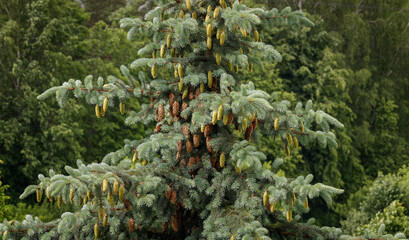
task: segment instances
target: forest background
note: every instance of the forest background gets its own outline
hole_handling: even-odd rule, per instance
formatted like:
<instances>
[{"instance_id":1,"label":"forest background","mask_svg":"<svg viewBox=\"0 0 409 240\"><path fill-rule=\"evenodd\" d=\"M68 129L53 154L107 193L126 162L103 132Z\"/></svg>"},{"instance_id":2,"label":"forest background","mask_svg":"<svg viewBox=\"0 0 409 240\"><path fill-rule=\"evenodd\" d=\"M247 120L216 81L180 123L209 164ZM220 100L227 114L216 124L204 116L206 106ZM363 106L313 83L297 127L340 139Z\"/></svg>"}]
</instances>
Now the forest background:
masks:
<instances>
[{"instance_id":1,"label":"forest background","mask_svg":"<svg viewBox=\"0 0 409 240\"><path fill-rule=\"evenodd\" d=\"M311 201L311 212L306 216L316 218L318 224L341 227L348 234L360 234L365 226L375 230L384 222L389 233L403 232L409 236L409 168L405 166L409 161L409 29L409 0L243 0L250 7L283 8L287 6L307 12L316 26L295 31L285 28L262 29L261 37L264 42L271 44L284 56L281 63L264 62L251 73L242 72L246 79L254 82L256 87L268 92L275 92L278 98L289 100L293 103L310 99L320 104L316 107L327 112L341 121L346 127L336 131L339 148L304 147L287 157L277 142L262 137L258 148L268 156L267 169L275 158L282 157L286 163L280 173L289 177L312 173L317 181L346 190L329 206L320 199ZM140 16L153 5L149 1L136 0L0 0L0 214L0 219L23 219L26 213L35 215L46 221L56 218L70 206L60 209L48 202L36 204L34 197L21 201L18 197L27 185L36 182L37 175L51 168L62 173L64 165L73 165L78 158L87 163L98 162L108 153L121 148L125 138L141 138L150 132L154 126L127 127L123 123L124 118L118 112L97 120L92 106L83 105L70 98L69 107L60 109L55 100L37 101L36 97L48 88L61 84L71 78L82 79L87 75L120 75L120 63L132 61L138 57L137 51L148 41L142 34L135 42L128 41L126 32L118 28L120 18ZM128 108L138 109L140 103L149 100L140 98L139 102L126 102Z\"/></svg>"}]
</instances>

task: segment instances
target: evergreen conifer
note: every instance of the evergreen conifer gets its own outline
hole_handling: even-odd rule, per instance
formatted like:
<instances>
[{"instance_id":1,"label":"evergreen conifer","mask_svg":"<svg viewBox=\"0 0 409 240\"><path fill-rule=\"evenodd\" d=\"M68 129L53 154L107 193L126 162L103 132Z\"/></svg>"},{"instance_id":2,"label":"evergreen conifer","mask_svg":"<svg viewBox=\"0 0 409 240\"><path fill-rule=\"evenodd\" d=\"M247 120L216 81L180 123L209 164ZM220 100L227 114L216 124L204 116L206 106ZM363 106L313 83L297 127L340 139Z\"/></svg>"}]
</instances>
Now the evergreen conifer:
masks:
<instances>
[{"instance_id":1,"label":"evergreen conifer","mask_svg":"<svg viewBox=\"0 0 409 240\"><path fill-rule=\"evenodd\" d=\"M40 100L55 94L61 107L65 106L69 96L86 99L87 103L95 105L96 117L101 118L113 111L124 112L127 99L149 97L151 102L142 105L140 112L131 111L125 122L127 125L156 123L155 132L143 140L127 139L123 148L106 156L101 162L87 165L78 160L76 168L66 166L67 175L56 174L51 169L48 177L39 174L40 183L26 188L21 199L35 192L38 202L44 198L62 204L82 204L81 211L64 213L60 219L46 224L28 215L24 221L3 222L0 227L4 239L257 239L340 239L340 229L315 226L313 218L304 222L301 216L309 210L308 200L320 196L330 205L333 195L343 191L320 183L312 184L313 175L302 176L292 179L275 174L283 159L275 159L270 170L262 167L267 157L252 144L260 134L272 135L281 142L285 153L289 156L293 148L317 141L322 147L338 145L330 126L343 127L336 119L322 111L313 109L312 101L296 104L293 111L288 101L275 101L275 95L254 88L253 83L241 84L239 71L246 69L250 71L264 59L268 61L281 61L281 56L273 47L262 42L263 35L258 29L259 25L295 27L312 24L303 13L286 8L282 10L250 9L239 1L156 0L157 6L145 15L145 19L123 19L120 25L128 30L128 39L132 40L138 34L148 34L153 40L139 51L139 55L148 57L135 60L131 65L132 71L121 65L122 77L109 76L105 79L88 76L82 81L69 80L61 86L51 88L38 97ZM134 70L150 68L151 76L140 71L135 75Z\"/></svg>"}]
</instances>

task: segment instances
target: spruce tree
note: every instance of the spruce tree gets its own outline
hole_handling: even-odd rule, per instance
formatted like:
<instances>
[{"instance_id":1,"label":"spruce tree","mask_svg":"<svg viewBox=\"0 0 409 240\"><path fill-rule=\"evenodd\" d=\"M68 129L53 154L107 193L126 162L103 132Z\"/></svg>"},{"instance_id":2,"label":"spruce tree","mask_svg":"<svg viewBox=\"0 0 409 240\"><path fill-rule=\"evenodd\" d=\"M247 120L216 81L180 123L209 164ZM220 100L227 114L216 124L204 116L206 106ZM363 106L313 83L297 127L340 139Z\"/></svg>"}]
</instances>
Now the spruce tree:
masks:
<instances>
[{"instance_id":1,"label":"spruce tree","mask_svg":"<svg viewBox=\"0 0 409 240\"><path fill-rule=\"evenodd\" d=\"M48 177L39 174L40 183L27 187L21 197L35 193L38 201L46 198L59 204L82 204L81 211L64 213L60 219L47 223L28 215L24 221L5 221L0 227L4 239L247 239L339 239L340 229L314 226L313 219L304 222L301 216L309 210L308 200L320 196L329 204L333 194L340 194L341 190L320 183L312 184L313 176L300 176L292 180L275 173L284 160L275 158L271 170L262 167L267 157L253 145L260 134L271 135L282 142L283 151L290 156L292 148L317 142L323 147L337 145L331 126L342 127L341 123L323 111L313 110L313 102L297 103L293 111L288 101L275 101L275 95L256 89L251 81L246 84L240 83L240 71L252 71L261 60L280 61L282 57L273 47L262 42L262 36L257 29L260 25L294 27L312 24L300 10L292 12L290 8L267 10L263 8L249 9L239 1L156 0L156 7L145 15L145 19L122 19L121 26L127 29L130 41L138 34L148 34L153 40L139 51L139 55L148 57L135 60L129 67L121 66L122 76L105 78L88 76L82 81L69 80L61 86L51 88L38 97L40 100L55 94L60 105L64 107L70 95L85 99L87 103L95 105L96 117L100 118L114 110L124 113L126 101L132 98L151 98L139 112L131 111L124 124L128 125L156 123L155 131L145 139L127 139L123 148L105 156L101 162L87 165L78 160L76 168L66 166L67 175L56 174L51 169ZM135 70L150 68L151 76Z\"/></svg>"}]
</instances>

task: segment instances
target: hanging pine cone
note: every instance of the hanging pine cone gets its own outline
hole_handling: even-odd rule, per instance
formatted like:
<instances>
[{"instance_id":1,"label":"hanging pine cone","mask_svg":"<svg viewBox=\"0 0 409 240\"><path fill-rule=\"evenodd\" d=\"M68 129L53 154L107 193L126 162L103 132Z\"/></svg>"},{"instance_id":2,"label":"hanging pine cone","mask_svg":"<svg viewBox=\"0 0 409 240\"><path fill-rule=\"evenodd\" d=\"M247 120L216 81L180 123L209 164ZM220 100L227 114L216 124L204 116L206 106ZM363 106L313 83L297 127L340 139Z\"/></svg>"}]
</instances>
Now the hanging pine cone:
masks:
<instances>
[{"instance_id":1,"label":"hanging pine cone","mask_svg":"<svg viewBox=\"0 0 409 240\"><path fill-rule=\"evenodd\" d=\"M154 105L153 103L155 99L156 98L151 97L150 100L151 107L155 106Z\"/></svg>"},{"instance_id":2,"label":"hanging pine cone","mask_svg":"<svg viewBox=\"0 0 409 240\"><path fill-rule=\"evenodd\" d=\"M253 125L251 124L246 130L244 138L248 141L249 141L251 136L253 132Z\"/></svg>"},{"instance_id":3,"label":"hanging pine cone","mask_svg":"<svg viewBox=\"0 0 409 240\"><path fill-rule=\"evenodd\" d=\"M174 116L179 116L180 112L180 104L176 101L175 101L172 106L173 108L173 112Z\"/></svg>"},{"instance_id":4,"label":"hanging pine cone","mask_svg":"<svg viewBox=\"0 0 409 240\"><path fill-rule=\"evenodd\" d=\"M190 167L195 164L195 158L194 157L190 157L189 162L188 160L187 166Z\"/></svg>"},{"instance_id":5,"label":"hanging pine cone","mask_svg":"<svg viewBox=\"0 0 409 240\"><path fill-rule=\"evenodd\" d=\"M210 136L211 132L212 132L213 126L212 124L209 124L205 126L204 132L204 136L206 137Z\"/></svg>"},{"instance_id":6,"label":"hanging pine cone","mask_svg":"<svg viewBox=\"0 0 409 240\"><path fill-rule=\"evenodd\" d=\"M178 152L181 152L183 147L183 145L182 141L178 141L177 144L177 148Z\"/></svg>"},{"instance_id":7,"label":"hanging pine cone","mask_svg":"<svg viewBox=\"0 0 409 240\"><path fill-rule=\"evenodd\" d=\"M162 124L159 124L155 127L154 132L157 133L161 131Z\"/></svg>"},{"instance_id":8,"label":"hanging pine cone","mask_svg":"<svg viewBox=\"0 0 409 240\"><path fill-rule=\"evenodd\" d=\"M189 91L188 96L189 100L193 100L194 98L194 91L191 89L189 89Z\"/></svg>"},{"instance_id":9,"label":"hanging pine cone","mask_svg":"<svg viewBox=\"0 0 409 240\"><path fill-rule=\"evenodd\" d=\"M196 134L193 136L193 143L194 147L198 147L200 143L200 136Z\"/></svg>"},{"instance_id":10,"label":"hanging pine cone","mask_svg":"<svg viewBox=\"0 0 409 240\"><path fill-rule=\"evenodd\" d=\"M181 159L180 158L181 152L177 152L176 157L177 160Z\"/></svg>"},{"instance_id":11,"label":"hanging pine cone","mask_svg":"<svg viewBox=\"0 0 409 240\"><path fill-rule=\"evenodd\" d=\"M171 105L172 106L174 101L175 95L172 93L170 93L169 96L169 105Z\"/></svg>"},{"instance_id":12,"label":"hanging pine cone","mask_svg":"<svg viewBox=\"0 0 409 240\"><path fill-rule=\"evenodd\" d=\"M172 204L175 204L177 200L177 195L176 191L173 190L171 193L171 199L170 199Z\"/></svg>"},{"instance_id":13,"label":"hanging pine cone","mask_svg":"<svg viewBox=\"0 0 409 240\"><path fill-rule=\"evenodd\" d=\"M209 152L213 152L213 149L210 142L211 141L211 137L210 136L206 138L206 145L207 149Z\"/></svg>"},{"instance_id":14,"label":"hanging pine cone","mask_svg":"<svg viewBox=\"0 0 409 240\"><path fill-rule=\"evenodd\" d=\"M124 199L124 206L125 210L129 212L131 208L130 201L128 199Z\"/></svg>"},{"instance_id":15,"label":"hanging pine cone","mask_svg":"<svg viewBox=\"0 0 409 240\"><path fill-rule=\"evenodd\" d=\"M165 117L165 110L163 105L159 105L157 112L157 117L159 121L158 122L162 121Z\"/></svg>"},{"instance_id":16,"label":"hanging pine cone","mask_svg":"<svg viewBox=\"0 0 409 240\"><path fill-rule=\"evenodd\" d=\"M228 116L228 120L227 123L228 125L232 124L232 123L234 119L234 115L231 111Z\"/></svg>"},{"instance_id":17,"label":"hanging pine cone","mask_svg":"<svg viewBox=\"0 0 409 240\"><path fill-rule=\"evenodd\" d=\"M189 139L186 143L186 149L188 153L191 153L193 149L193 145L191 141Z\"/></svg>"},{"instance_id":18,"label":"hanging pine cone","mask_svg":"<svg viewBox=\"0 0 409 240\"><path fill-rule=\"evenodd\" d=\"M169 114L173 117L174 117L173 110L173 106L171 105L169 105Z\"/></svg>"},{"instance_id":19,"label":"hanging pine cone","mask_svg":"<svg viewBox=\"0 0 409 240\"><path fill-rule=\"evenodd\" d=\"M211 163L212 167L215 167L216 165L216 158L217 157L213 156L211 158Z\"/></svg>"},{"instance_id":20,"label":"hanging pine cone","mask_svg":"<svg viewBox=\"0 0 409 240\"><path fill-rule=\"evenodd\" d=\"M190 134L189 127L186 125L185 124L182 128L182 134L188 138L190 138Z\"/></svg>"},{"instance_id":21,"label":"hanging pine cone","mask_svg":"<svg viewBox=\"0 0 409 240\"><path fill-rule=\"evenodd\" d=\"M201 89L199 88L197 88L194 95L194 99L195 99L200 95L201 91Z\"/></svg>"},{"instance_id":22,"label":"hanging pine cone","mask_svg":"<svg viewBox=\"0 0 409 240\"><path fill-rule=\"evenodd\" d=\"M135 230L135 224L133 218L130 218L128 221L128 228L130 232L134 232Z\"/></svg>"},{"instance_id":23,"label":"hanging pine cone","mask_svg":"<svg viewBox=\"0 0 409 240\"><path fill-rule=\"evenodd\" d=\"M172 226L173 231L177 232L179 228L178 222L176 217L172 215L170 223L171 223L171 228Z\"/></svg>"},{"instance_id":24,"label":"hanging pine cone","mask_svg":"<svg viewBox=\"0 0 409 240\"><path fill-rule=\"evenodd\" d=\"M257 127L258 123L258 119L256 118L252 121L251 125L252 123L253 129L254 131Z\"/></svg>"}]
</instances>

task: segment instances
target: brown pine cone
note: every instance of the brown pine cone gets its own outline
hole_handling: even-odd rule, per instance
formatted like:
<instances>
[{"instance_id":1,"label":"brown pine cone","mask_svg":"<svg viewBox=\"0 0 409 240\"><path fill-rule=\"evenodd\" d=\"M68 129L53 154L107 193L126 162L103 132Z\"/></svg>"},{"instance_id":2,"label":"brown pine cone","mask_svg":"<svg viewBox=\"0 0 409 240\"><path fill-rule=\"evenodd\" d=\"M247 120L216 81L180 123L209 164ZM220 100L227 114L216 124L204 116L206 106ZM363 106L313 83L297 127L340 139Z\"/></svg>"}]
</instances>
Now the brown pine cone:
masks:
<instances>
[{"instance_id":1,"label":"brown pine cone","mask_svg":"<svg viewBox=\"0 0 409 240\"><path fill-rule=\"evenodd\" d=\"M234 119L234 115L231 111L228 116L228 120L227 124L229 125L232 124L232 123Z\"/></svg>"},{"instance_id":2,"label":"brown pine cone","mask_svg":"<svg viewBox=\"0 0 409 240\"><path fill-rule=\"evenodd\" d=\"M183 145L182 141L178 141L177 144L177 148L178 152L181 152L183 147Z\"/></svg>"},{"instance_id":3,"label":"brown pine cone","mask_svg":"<svg viewBox=\"0 0 409 240\"><path fill-rule=\"evenodd\" d=\"M171 105L169 105L169 114L173 117L174 117L173 110L173 106Z\"/></svg>"},{"instance_id":4,"label":"brown pine cone","mask_svg":"<svg viewBox=\"0 0 409 240\"><path fill-rule=\"evenodd\" d=\"M186 125L185 124L182 128L182 131L183 135L187 137L188 138L190 138L190 134L189 127Z\"/></svg>"},{"instance_id":5,"label":"brown pine cone","mask_svg":"<svg viewBox=\"0 0 409 240\"><path fill-rule=\"evenodd\" d=\"M200 94L201 93L200 88L196 88L195 94L194 96L195 100Z\"/></svg>"},{"instance_id":6,"label":"brown pine cone","mask_svg":"<svg viewBox=\"0 0 409 240\"><path fill-rule=\"evenodd\" d=\"M193 136L193 143L194 147L198 147L200 143L200 136L196 134Z\"/></svg>"},{"instance_id":7,"label":"brown pine cone","mask_svg":"<svg viewBox=\"0 0 409 240\"><path fill-rule=\"evenodd\" d=\"M174 116L179 116L180 112L180 104L176 101L175 101L172 106L173 108L173 112Z\"/></svg>"},{"instance_id":8,"label":"brown pine cone","mask_svg":"<svg viewBox=\"0 0 409 240\"><path fill-rule=\"evenodd\" d=\"M207 149L209 152L213 152L213 149L210 143L211 139L210 135L209 137L206 138L206 145Z\"/></svg>"},{"instance_id":9,"label":"brown pine cone","mask_svg":"<svg viewBox=\"0 0 409 240\"><path fill-rule=\"evenodd\" d=\"M204 132L204 136L206 137L210 136L211 132L213 128L213 125L211 124L209 124L205 126Z\"/></svg>"},{"instance_id":10,"label":"brown pine cone","mask_svg":"<svg viewBox=\"0 0 409 240\"><path fill-rule=\"evenodd\" d=\"M245 140L249 141L251 136L253 132L253 125L251 124L246 130L244 138L245 138Z\"/></svg>"},{"instance_id":11,"label":"brown pine cone","mask_svg":"<svg viewBox=\"0 0 409 240\"><path fill-rule=\"evenodd\" d=\"M130 201L128 199L124 199L124 207L126 211L130 211L131 206L130 205Z\"/></svg>"},{"instance_id":12,"label":"brown pine cone","mask_svg":"<svg viewBox=\"0 0 409 240\"><path fill-rule=\"evenodd\" d=\"M189 162L188 160L187 166L190 167L195 164L195 158L194 157L190 157Z\"/></svg>"},{"instance_id":13,"label":"brown pine cone","mask_svg":"<svg viewBox=\"0 0 409 240\"><path fill-rule=\"evenodd\" d=\"M193 145L191 141L189 139L186 143L186 149L188 153L191 153L193 149Z\"/></svg>"},{"instance_id":14,"label":"brown pine cone","mask_svg":"<svg viewBox=\"0 0 409 240\"><path fill-rule=\"evenodd\" d=\"M130 232L134 232L135 230L135 224L133 218L130 218L128 221L128 228Z\"/></svg>"},{"instance_id":15,"label":"brown pine cone","mask_svg":"<svg viewBox=\"0 0 409 240\"><path fill-rule=\"evenodd\" d=\"M216 91L217 90L218 82L217 78L215 77L213 77L213 84L211 89L212 91Z\"/></svg>"},{"instance_id":16,"label":"brown pine cone","mask_svg":"<svg viewBox=\"0 0 409 240\"><path fill-rule=\"evenodd\" d=\"M159 121L162 121L165 117L165 110L163 105L159 105L157 112L157 114Z\"/></svg>"},{"instance_id":17,"label":"brown pine cone","mask_svg":"<svg viewBox=\"0 0 409 240\"><path fill-rule=\"evenodd\" d=\"M154 132L157 133L161 131L162 124L159 124L155 127Z\"/></svg>"},{"instance_id":18,"label":"brown pine cone","mask_svg":"<svg viewBox=\"0 0 409 240\"><path fill-rule=\"evenodd\" d=\"M194 98L194 93L193 89L189 89L189 93L188 96L189 100L193 100Z\"/></svg>"},{"instance_id":19,"label":"brown pine cone","mask_svg":"<svg viewBox=\"0 0 409 240\"><path fill-rule=\"evenodd\" d=\"M175 95L172 93L170 93L169 96L169 105L172 106L174 102Z\"/></svg>"},{"instance_id":20,"label":"brown pine cone","mask_svg":"<svg viewBox=\"0 0 409 240\"><path fill-rule=\"evenodd\" d=\"M172 215L170 223L171 223L171 228L172 226L173 231L177 232L179 228L178 222L176 217Z\"/></svg>"},{"instance_id":21,"label":"brown pine cone","mask_svg":"<svg viewBox=\"0 0 409 240\"><path fill-rule=\"evenodd\" d=\"M184 111L188 106L189 105L185 102L183 102L182 105L181 111Z\"/></svg>"},{"instance_id":22,"label":"brown pine cone","mask_svg":"<svg viewBox=\"0 0 409 240\"><path fill-rule=\"evenodd\" d=\"M176 203L177 199L177 195L176 191L172 191L171 196L171 203L174 204Z\"/></svg>"},{"instance_id":23,"label":"brown pine cone","mask_svg":"<svg viewBox=\"0 0 409 240\"><path fill-rule=\"evenodd\" d=\"M165 194L166 199L170 199L171 195L172 195L172 191L170 187L168 185L168 189Z\"/></svg>"},{"instance_id":24,"label":"brown pine cone","mask_svg":"<svg viewBox=\"0 0 409 240\"><path fill-rule=\"evenodd\" d=\"M211 163L212 167L215 167L216 163L216 158L217 157L213 156L211 158Z\"/></svg>"},{"instance_id":25,"label":"brown pine cone","mask_svg":"<svg viewBox=\"0 0 409 240\"><path fill-rule=\"evenodd\" d=\"M253 130L257 128L258 123L258 119L256 118L252 121L253 129Z\"/></svg>"}]
</instances>

